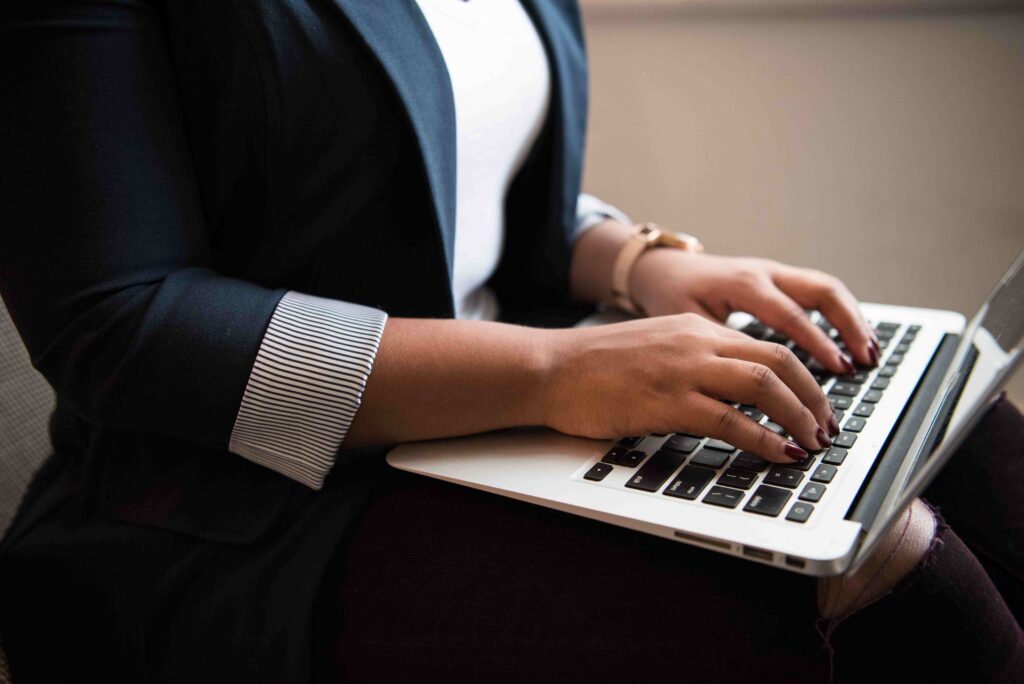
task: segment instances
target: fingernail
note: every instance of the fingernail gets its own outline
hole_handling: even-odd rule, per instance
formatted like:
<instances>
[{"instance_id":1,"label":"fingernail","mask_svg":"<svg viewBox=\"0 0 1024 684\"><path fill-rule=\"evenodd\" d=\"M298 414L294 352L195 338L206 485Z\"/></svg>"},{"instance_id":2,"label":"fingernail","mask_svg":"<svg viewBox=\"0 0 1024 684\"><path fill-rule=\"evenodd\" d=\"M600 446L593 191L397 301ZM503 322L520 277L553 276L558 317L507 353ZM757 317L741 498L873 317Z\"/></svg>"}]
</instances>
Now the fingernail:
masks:
<instances>
[{"instance_id":1,"label":"fingernail","mask_svg":"<svg viewBox=\"0 0 1024 684\"><path fill-rule=\"evenodd\" d=\"M839 434L840 430L838 423L834 414L829 416L829 431L832 436L835 436Z\"/></svg>"},{"instance_id":2,"label":"fingernail","mask_svg":"<svg viewBox=\"0 0 1024 684\"><path fill-rule=\"evenodd\" d=\"M872 367L878 365L879 355L878 351L873 348L869 349L869 355Z\"/></svg>"},{"instance_id":3,"label":"fingernail","mask_svg":"<svg viewBox=\"0 0 1024 684\"><path fill-rule=\"evenodd\" d=\"M856 370L853 365L852 360L846 353L840 352L839 355L839 362L847 373L852 373Z\"/></svg>"},{"instance_id":4,"label":"fingernail","mask_svg":"<svg viewBox=\"0 0 1024 684\"><path fill-rule=\"evenodd\" d=\"M796 462L807 458L808 454L807 452L796 444L790 441L784 443L784 454Z\"/></svg>"},{"instance_id":5,"label":"fingernail","mask_svg":"<svg viewBox=\"0 0 1024 684\"><path fill-rule=\"evenodd\" d=\"M831 445L831 441L822 428L818 426L816 437L819 443L820 447L824 449Z\"/></svg>"}]
</instances>

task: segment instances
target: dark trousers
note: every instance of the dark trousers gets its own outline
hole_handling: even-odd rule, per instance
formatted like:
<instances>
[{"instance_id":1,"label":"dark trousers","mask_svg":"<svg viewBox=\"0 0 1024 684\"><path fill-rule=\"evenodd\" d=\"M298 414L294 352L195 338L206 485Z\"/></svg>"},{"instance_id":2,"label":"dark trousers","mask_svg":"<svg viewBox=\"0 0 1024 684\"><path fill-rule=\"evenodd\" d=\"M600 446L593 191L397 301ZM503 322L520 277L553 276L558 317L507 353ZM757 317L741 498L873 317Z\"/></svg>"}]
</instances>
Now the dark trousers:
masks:
<instances>
[{"instance_id":1,"label":"dark trousers","mask_svg":"<svg viewBox=\"0 0 1024 684\"><path fill-rule=\"evenodd\" d=\"M892 591L841 621L823 620L817 612L815 579L474 490L395 471L362 514L350 545L333 559L315 602L313 650L317 681L382 681L440 676L487 681L662 680L760 682L825 681L856 682L871 677L966 677L965 681L1024 682L1024 635L1020 628L1024 592L1024 417L1002 397L922 498L938 516L938 533L923 561Z\"/></svg>"}]
</instances>

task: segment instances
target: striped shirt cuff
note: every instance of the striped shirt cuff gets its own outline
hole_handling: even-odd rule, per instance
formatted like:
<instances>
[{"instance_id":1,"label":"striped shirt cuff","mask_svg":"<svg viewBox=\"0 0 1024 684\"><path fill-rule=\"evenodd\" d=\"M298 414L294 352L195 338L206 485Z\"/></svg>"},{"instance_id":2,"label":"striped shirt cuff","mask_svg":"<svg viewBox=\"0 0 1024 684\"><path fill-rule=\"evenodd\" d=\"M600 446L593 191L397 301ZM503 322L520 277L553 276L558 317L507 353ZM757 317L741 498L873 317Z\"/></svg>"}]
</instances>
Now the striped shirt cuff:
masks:
<instances>
[{"instance_id":1,"label":"striped shirt cuff","mask_svg":"<svg viewBox=\"0 0 1024 684\"><path fill-rule=\"evenodd\" d=\"M381 310L362 305L289 291L279 301L263 338L247 384L229 442L228 450L313 488L320 491L358 408L382 336L387 314Z\"/></svg>"},{"instance_id":2,"label":"striped shirt cuff","mask_svg":"<svg viewBox=\"0 0 1024 684\"><path fill-rule=\"evenodd\" d=\"M578 197L576 213L576 222L573 234L573 241L577 240L587 229L609 218L615 219L627 225L632 223L628 216L616 207L606 203L594 196L582 192Z\"/></svg>"}]
</instances>

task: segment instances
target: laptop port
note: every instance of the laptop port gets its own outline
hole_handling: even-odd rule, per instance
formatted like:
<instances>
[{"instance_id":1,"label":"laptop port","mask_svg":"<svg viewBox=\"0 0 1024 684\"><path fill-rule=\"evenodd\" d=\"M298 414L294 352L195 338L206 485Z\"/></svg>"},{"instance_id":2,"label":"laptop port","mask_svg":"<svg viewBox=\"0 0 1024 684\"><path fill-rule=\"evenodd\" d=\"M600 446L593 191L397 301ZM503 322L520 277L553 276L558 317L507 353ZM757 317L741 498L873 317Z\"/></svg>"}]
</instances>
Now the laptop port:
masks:
<instances>
[{"instance_id":1,"label":"laptop port","mask_svg":"<svg viewBox=\"0 0 1024 684\"><path fill-rule=\"evenodd\" d=\"M801 569L806 567L806 562L802 559L786 555L785 558L785 564L792 567L801 568Z\"/></svg>"},{"instance_id":2,"label":"laptop port","mask_svg":"<svg viewBox=\"0 0 1024 684\"><path fill-rule=\"evenodd\" d=\"M772 562L774 557L772 552L763 549L747 546L743 546L743 555L765 561Z\"/></svg>"},{"instance_id":3,"label":"laptop port","mask_svg":"<svg viewBox=\"0 0 1024 684\"><path fill-rule=\"evenodd\" d=\"M674 530L674 536L681 539L722 549L727 551L731 549L731 545L725 542L692 534L677 530Z\"/></svg>"}]
</instances>

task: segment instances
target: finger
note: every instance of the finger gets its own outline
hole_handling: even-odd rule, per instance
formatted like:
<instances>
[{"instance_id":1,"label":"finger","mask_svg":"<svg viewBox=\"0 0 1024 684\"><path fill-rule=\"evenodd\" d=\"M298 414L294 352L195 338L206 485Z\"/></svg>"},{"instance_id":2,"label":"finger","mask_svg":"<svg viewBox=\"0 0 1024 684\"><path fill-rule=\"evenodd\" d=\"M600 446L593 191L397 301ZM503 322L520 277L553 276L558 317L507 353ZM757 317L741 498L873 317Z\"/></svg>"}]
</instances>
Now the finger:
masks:
<instances>
[{"instance_id":1,"label":"finger","mask_svg":"<svg viewBox=\"0 0 1024 684\"><path fill-rule=\"evenodd\" d=\"M797 444L786 439L762 426L734 408L710 397L695 392L691 394L687 406L686 425L685 430L724 441L738 448L755 454L772 462L788 464L807 458L808 453Z\"/></svg>"},{"instance_id":2,"label":"finger","mask_svg":"<svg viewBox=\"0 0 1024 684\"><path fill-rule=\"evenodd\" d=\"M718 355L739 359L769 367L788 387L802 404L809 409L820 427L833 436L839 433L839 427L830 403L816 380L790 349L783 345L753 340L723 341L717 349Z\"/></svg>"},{"instance_id":3,"label":"finger","mask_svg":"<svg viewBox=\"0 0 1024 684\"><path fill-rule=\"evenodd\" d=\"M708 363L703 366L697 379L699 388L703 394L755 406L784 428L802 447L815 451L828 447L831 441L809 408L803 404L788 386L768 366L743 360L720 358Z\"/></svg>"},{"instance_id":4,"label":"finger","mask_svg":"<svg viewBox=\"0 0 1024 684\"><path fill-rule=\"evenodd\" d=\"M826 368L836 373L852 373L855 369L849 356L842 352L830 338L816 325L809 318L801 306L771 282L751 295L755 310L751 312L766 324L792 339L796 345L806 350Z\"/></svg>"},{"instance_id":5,"label":"finger","mask_svg":"<svg viewBox=\"0 0 1024 684\"><path fill-rule=\"evenodd\" d=\"M877 366L879 355L878 342L869 326L865 322L856 299L839 279L814 269L800 269L784 267L773 274L773 281L802 307L820 311L837 329L841 338L859 363L869 366Z\"/></svg>"},{"instance_id":6,"label":"finger","mask_svg":"<svg viewBox=\"0 0 1024 684\"><path fill-rule=\"evenodd\" d=\"M715 313L701 303L695 301L691 304L692 308L692 312L697 314L715 323L722 323L724 320Z\"/></svg>"}]
</instances>

